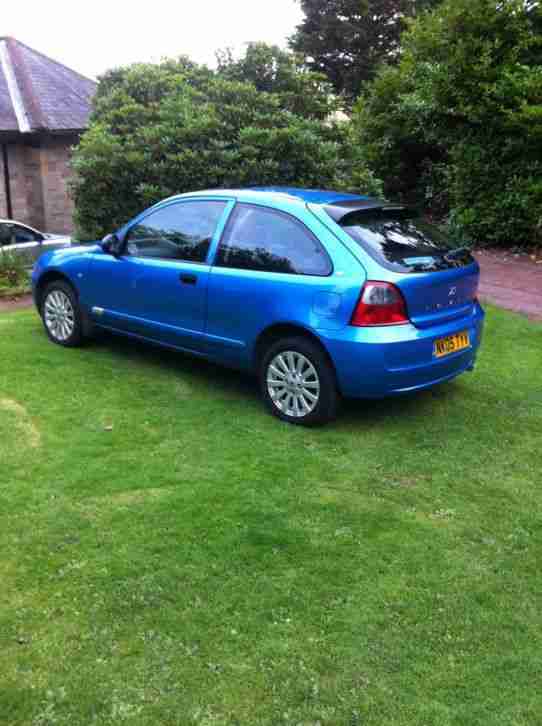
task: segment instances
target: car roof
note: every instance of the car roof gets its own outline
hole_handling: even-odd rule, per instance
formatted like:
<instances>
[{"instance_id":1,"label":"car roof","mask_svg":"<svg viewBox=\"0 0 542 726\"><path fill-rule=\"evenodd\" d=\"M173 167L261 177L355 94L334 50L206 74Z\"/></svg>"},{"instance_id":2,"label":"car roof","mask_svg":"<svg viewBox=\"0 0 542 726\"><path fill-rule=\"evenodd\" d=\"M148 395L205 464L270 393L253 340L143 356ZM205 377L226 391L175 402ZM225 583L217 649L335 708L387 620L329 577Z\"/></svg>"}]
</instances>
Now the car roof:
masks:
<instances>
[{"instance_id":1,"label":"car roof","mask_svg":"<svg viewBox=\"0 0 542 726\"><path fill-rule=\"evenodd\" d=\"M227 189L216 189L204 190L175 196L166 201L180 198L191 198L203 196L218 196L234 198L239 201L265 201L269 202L278 201L287 201L302 204L310 203L326 205L349 202L351 203L369 201L371 197L339 191L301 188L282 186L263 186L254 187Z\"/></svg>"},{"instance_id":2,"label":"car roof","mask_svg":"<svg viewBox=\"0 0 542 726\"><path fill-rule=\"evenodd\" d=\"M7 224L18 225L37 232L38 230L34 228L27 224L14 220L10 219L6 219L0 218L0 224Z\"/></svg>"}]
</instances>

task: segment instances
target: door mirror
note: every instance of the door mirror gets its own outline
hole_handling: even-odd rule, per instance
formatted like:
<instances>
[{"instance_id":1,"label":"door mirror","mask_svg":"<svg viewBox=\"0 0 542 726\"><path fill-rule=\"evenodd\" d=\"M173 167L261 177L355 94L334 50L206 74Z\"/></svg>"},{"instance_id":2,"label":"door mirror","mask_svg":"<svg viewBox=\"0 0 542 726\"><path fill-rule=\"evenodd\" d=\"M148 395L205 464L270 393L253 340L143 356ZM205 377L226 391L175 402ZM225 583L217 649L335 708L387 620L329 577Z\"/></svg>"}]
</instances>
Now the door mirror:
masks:
<instances>
[{"instance_id":1,"label":"door mirror","mask_svg":"<svg viewBox=\"0 0 542 726\"><path fill-rule=\"evenodd\" d=\"M116 234L112 233L105 236L102 241L101 244L103 251L116 257L120 255L122 247L122 242Z\"/></svg>"}]
</instances>

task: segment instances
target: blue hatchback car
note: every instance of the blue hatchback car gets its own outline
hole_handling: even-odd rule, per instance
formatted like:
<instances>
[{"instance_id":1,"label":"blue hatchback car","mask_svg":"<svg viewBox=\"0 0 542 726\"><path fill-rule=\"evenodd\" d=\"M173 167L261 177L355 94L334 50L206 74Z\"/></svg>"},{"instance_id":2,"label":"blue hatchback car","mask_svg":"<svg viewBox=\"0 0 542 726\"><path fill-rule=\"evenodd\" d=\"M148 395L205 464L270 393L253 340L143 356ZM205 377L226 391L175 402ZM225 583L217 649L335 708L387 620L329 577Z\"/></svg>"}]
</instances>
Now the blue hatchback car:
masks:
<instances>
[{"instance_id":1,"label":"blue hatchback car","mask_svg":"<svg viewBox=\"0 0 542 726\"><path fill-rule=\"evenodd\" d=\"M338 192L283 188L205 191L177 196L156 204L96 245L51 251L40 258L33 272L33 295L50 340L65 347L78 345L96 329L104 329L204 357L224 365L257 373L265 402L271 413L288 422L300 424L324 423L335 415L340 397L375 398L423 389L448 380L472 368L481 339L484 313L477 299L479 266L466 248L455 249L432 228L403 207L368 197Z\"/></svg>"}]
</instances>

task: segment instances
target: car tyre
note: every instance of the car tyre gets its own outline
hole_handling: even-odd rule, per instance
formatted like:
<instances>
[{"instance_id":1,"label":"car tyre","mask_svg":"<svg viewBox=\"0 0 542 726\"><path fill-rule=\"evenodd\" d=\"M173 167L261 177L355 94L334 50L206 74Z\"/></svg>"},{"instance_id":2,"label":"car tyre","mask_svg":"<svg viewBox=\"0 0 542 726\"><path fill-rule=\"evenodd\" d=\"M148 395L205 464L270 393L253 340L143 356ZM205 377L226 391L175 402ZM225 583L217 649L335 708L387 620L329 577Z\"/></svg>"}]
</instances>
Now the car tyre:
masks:
<instances>
[{"instance_id":1,"label":"car tyre","mask_svg":"<svg viewBox=\"0 0 542 726\"><path fill-rule=\"evenodd\" d=\"M317 343L302 337L293 337L278 340L267 349L260 362L259 373L260 387L265 404L271 413L286 422L298 425L313 426L325 424L335 418L340 400L334 369L326 353Z\"/></svg>"},{"instance_id":2,"label":"car tyre","mask_svg":"<svg viewBox=\"0 0 542 726\"><path fill-rule=\"evenodd\" d=\"M76 347L82 344L84 338L83 331L83 321L81 311L76 293L70 284L61 280L55 280L46 287L42 296L40 311L45 330L50 340L55 343L67 347Z\"/></svg>"}]
</instances>

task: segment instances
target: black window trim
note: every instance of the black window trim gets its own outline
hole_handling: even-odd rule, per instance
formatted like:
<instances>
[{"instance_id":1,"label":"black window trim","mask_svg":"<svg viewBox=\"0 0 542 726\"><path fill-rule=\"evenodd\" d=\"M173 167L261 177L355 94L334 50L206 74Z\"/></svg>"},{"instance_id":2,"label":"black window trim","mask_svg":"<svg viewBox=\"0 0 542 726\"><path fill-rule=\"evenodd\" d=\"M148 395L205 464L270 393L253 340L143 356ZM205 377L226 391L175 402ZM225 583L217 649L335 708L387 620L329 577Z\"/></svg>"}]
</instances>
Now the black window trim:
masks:
<instances>
[{"instance_id":1,"label":"black window trim","mask_svg":"<svg viewBox=\"0 0 542 726\"><path fill-rule=\"evenodd\" d=\"M331 277L334 273L334 267L332 258L325 247L315 234L304 222L294 215L290 213L265 204L261 204L254 202L246 202L237 200L235 204L230 211L227 221L215 251L214 258L211 263L213 267L219 267L223 269L241 270L260 273L310 277ZM241 268L220 264L219 259L220 250L234 222L235 213L238 207L253 207L259 209L264 209L278 216L282 216L291 220L303 229L317 244L322 249L329 264L329 272L325 274L314 274L299 272L276 272L272 270L259 270L248 268Z\"/></svg>"},{"instance_id":2,"label":"black window trim","mask_svg":"<svg viewBox=\"0 0 542 726\"><path fill-rule=\"evenodd\" d=\"M224 198L187 198L183 199L177 199L157 207L151 207L146 214L137 218L124 234L122 242L122 251L121 255L135 259L139 259L143 260L147 259L167 261L183 264L189 264L206 266L210 266L212 261L210 257L213 245L214 237L219 226L223 216L226 212L230 201ZM178 206L195 202L197 203L208 202L220 203L224 205L222 213L208 248L205 260L202 261L188 260L147 255L132 255L127 253L127 248L132 230L153 214L170 207Z\"/></svg>"}]
</instances>

